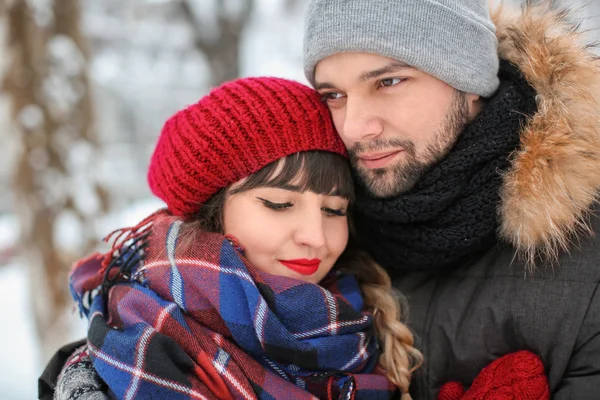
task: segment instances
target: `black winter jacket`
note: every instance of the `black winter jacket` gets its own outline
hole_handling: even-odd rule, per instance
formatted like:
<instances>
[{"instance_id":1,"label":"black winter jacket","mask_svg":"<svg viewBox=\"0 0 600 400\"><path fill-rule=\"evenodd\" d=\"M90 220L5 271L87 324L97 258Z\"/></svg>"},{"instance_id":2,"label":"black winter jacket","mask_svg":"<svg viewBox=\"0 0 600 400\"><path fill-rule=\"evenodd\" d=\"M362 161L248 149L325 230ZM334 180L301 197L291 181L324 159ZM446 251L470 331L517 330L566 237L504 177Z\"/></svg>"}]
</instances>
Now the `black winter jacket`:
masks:
<instances>
[{"instance_id":1,"label":"black winter jacket","mask_svg":"<svg viewBox=\"0 0 600 400\"><path fill-rule=\"evenodd\" d=\"M484 367L498 357L520 350L530 350L542 356L554 400L600 400L600 220L597 202L600 186L600 64L565 23L563 15L551 12L544 6L529 6L514 15L503 12L493 15L497 29L500 57L517 66L537 93L538 110L522 129L520 149L513 155L510 170L504 175L499 209L500 233L497 245L474 263L444 273L416 272L392 275L393 283L408 299L410 308L408 325L415 331L416 345L424 354L425 364L415 374L411 388L414 400L434 400L444 382L459 381L468 386Z\"/></svg>"},{"instance_id":2,"label":"black winter jacket","mask_svg":"<svg viewBox=\"0 0 600 400\"><path fill-rule=\"evenodd\" d=\"M414 376L410 391L414 399L434 400L443 383L456 380L469 385L483 368L500 356L526 348L541 356L548 376L553 400L600 399L600 236L582 239L577 249L562 255L558 266L526 274L524 264L513 261L513 248L500 245L489 252L475 264L444 275L413 273L394 280L394 285L408 298L410 306L410 326L417 335L416 345L424 354L426 362ZM593 224L594 232L600 232L600 218L595 218Z\"/></svg>"}]
</instances>

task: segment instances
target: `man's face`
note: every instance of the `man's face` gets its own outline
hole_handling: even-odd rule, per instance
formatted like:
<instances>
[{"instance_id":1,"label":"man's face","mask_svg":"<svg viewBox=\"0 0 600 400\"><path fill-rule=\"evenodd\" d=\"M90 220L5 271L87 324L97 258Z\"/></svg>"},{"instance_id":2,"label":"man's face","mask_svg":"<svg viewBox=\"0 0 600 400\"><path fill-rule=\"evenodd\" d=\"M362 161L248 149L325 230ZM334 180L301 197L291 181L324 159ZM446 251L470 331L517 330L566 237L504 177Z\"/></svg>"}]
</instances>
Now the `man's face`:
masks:
<instances>
[{"instance_id":1,"label":"man's face","mask_svg":"<svg viewBox=\"0 0 600 400\"><path fill-rule=\"evenodd\" d=\"M462 93L440 80L395 60L378 55L365 53L339 53L324 59L318 63L315 72L316 87L328 105L335 125L349 152L353 167L364 185L375 197L392 197L409 191L426 171L446 156L469 121L479 110L479 96Z\"/></svg>"}]
</instances>

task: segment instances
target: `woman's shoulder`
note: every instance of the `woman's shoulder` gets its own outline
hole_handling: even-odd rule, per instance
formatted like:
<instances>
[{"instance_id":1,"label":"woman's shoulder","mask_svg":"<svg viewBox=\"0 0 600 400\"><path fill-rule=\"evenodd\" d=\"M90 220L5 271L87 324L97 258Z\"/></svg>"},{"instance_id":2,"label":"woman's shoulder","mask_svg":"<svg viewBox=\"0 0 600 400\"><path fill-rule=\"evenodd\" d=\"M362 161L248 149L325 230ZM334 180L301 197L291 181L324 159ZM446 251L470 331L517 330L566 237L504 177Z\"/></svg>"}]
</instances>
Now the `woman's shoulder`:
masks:
<instances>
[{"instance_id":1,"label":"woman's shoulder","mask_svg":"<svg viewBox=\"0 0 600 400\"><path fill-rule=\"evenodd\" d=\"M38 398L45 400L52 400L55 392L59 377L67 362L73 355L76 351L86 345L86 339L81 339L81 340L67 344L58 350L52 357L41 375L38 379Z\"/></svg>"}]
</instances>

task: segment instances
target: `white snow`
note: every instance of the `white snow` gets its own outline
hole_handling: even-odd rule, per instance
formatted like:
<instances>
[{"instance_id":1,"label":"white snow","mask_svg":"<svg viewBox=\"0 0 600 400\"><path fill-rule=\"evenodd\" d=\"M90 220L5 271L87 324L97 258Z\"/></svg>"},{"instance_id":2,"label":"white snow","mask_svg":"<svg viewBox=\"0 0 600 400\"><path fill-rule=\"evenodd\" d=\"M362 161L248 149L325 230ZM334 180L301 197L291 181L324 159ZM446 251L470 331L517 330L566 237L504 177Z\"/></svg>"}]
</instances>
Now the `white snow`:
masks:
<instances>
[{"instance_id":1,"label":"white snow","mask_svg":"<svg viewBox=\"0 0 600 400\"><path fill-rule=\"evenodd\" d=\"M37 380L48 360L41 359L41 354L35 335L34 319L29 298L28 271L17 263L19 259L13 258L7 265L3 265L2 253L15 247L18 235L18 224L16 218L11 215L0 216L0 321L2 321L0 331L0 399L5 400L21 400L37 398ZM125 209L106 216L98 220L96 228L100 238L114 229L134 225L151 213L164 206L162 202L154 198L147 198L133 204ZM77 245L77 233L80 229L78 220L74 216L67 213L60 218L56 226L55 234L60 246ZM78 313L73 312L70 321L71 340L76 340L85 336L86 321L81 319Z\"/></svg>"},{"instance_id":2,"label":"white snow","mask_svg":"<svg viewBox=\"0 0 600 400\"><path fill-rule=\"evenodd\" d=\"M14 264L0 267L0 319L2 326L0 336L0 392L3 400L16 400L37 398L37 387L36 383L37 377L41 372L39 354L28 295L26 271Z\"/></svg>"},{"instance_id":3,"label":"white snow","mask_svg":"<svg viewBox=\"0 0 600 400\"><path fill-rule=\"evenodd\" d=\"M96 127L101 143L99 154L91 150L88 143L73 141L72 126L56 132L52 145L71 156L65 161L69 171L80 170L85 174L90 173L107 187L118 210L95 221L94 229L98 239L118 228L135 225L146 216L163 206L163 202L151 197L146 184L145 169L158 132L167 117L184 106L195 102L207 92L209 71L204 58L193 46L194 32L177 13L167 11L176 0L82 0L82 30L90 39L91 58L87 64L95 107ZM27 270L18 264L14 254L18 235L18 222L14 216L0 214L0 366L0 400L36 399L38 377L47 360L42 360L35 336L34 321L30 305ZM284 0L257 0L241 44L240 72L242 76L278 76L305 81L302 68L303 13L309 0L298 0L294 9L286 10ZM44 94L54 101L53 113L64 113L84 93L72 82L85 64L80 53L69 39L58 36L52 39L50 53L54 67L64 70L62 74L46 82ZM77 175L65 180L57 172L47 171L46 202L60 205L67 193L76 192L75 201L86 213L93 214L98 208L89 183ZM0 196L4 212L10 196L9 170L18 148L8 121L10 117L7 97L0 95ZM67 212L59 216L54 233L58 245L69 252L81 247L82 227L74 214ZM216 20L212 14L220 0L194 0L195 18L202 21L202 29L216 28ZM22 109L19 119L31 131L45 121L39 107L32 105ZM50 11L51 0L28 0L34 6L36 23L46 25L53 21ZM587 17L584 28L598 27L600 6L586 0L590 7L581 13ZM72 323L73 339L84 336L86 323L73 314ZM30 161L38 168L45 168L49 154L41 150L34 153ZM241 9L240 0L226 0L225 8L236 14ZM0 18L0 43L6 40L6 21ZM0 59L0 80L8 64L6 58ZM218 32L213 32L213 38L218 38Z\"/></svg>"}]
</instances>

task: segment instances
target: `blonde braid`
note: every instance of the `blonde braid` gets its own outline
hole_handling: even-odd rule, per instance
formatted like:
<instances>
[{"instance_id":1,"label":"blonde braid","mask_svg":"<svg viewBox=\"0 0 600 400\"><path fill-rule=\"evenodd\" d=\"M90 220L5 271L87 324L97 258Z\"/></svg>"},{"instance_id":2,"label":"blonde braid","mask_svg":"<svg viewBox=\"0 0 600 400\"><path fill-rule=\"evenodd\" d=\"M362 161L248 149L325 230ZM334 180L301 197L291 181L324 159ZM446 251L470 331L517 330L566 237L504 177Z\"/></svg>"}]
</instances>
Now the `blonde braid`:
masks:
<instances>
[{"instance_id":1,"label":"blonde braid","mask_svg":"<svg viewBox=\"0 0 600 400\"><path fill-rule=\"evenodd\" d=\"M421 353L414 347L414 339L412 333L400 319L407 316L401 315L401 307L400 302L392 287L390 278L386 271L363 252L347 250L344 264L350 273L356 276L361 286L366 310L372 312L375 330L382 350L379 362L380 366L384 369L388 378L394 384L403 392L402 400L410 400L408 393L412 373L421 366L423 358Z\"/></svg>"}]
</instances>

